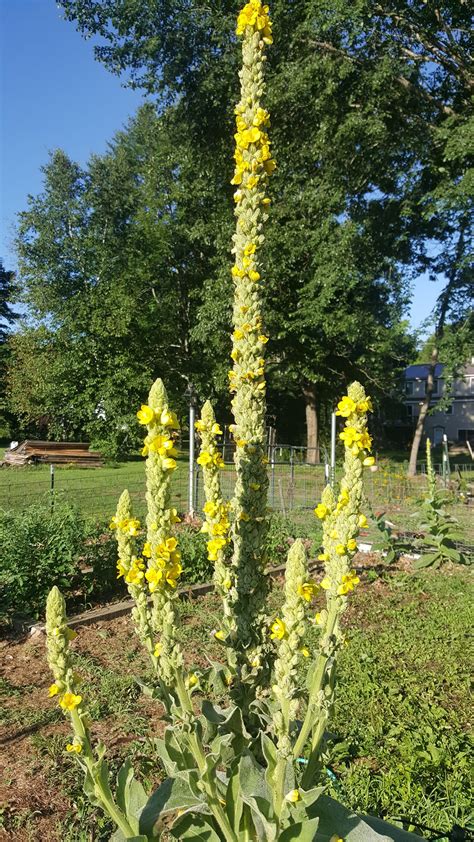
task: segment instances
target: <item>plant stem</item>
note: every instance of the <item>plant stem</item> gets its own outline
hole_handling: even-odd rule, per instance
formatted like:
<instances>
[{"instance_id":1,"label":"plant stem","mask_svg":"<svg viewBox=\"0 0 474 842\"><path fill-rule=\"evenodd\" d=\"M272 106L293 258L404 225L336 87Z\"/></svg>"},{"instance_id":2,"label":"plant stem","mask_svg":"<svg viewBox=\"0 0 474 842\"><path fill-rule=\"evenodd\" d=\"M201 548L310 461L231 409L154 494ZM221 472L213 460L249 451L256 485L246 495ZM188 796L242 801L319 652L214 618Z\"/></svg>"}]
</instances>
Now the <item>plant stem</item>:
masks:
<instances>
[{"instance_id":1,"label":"plant stem","mask_svg":"<svg viewBox=\"0 0 474 842\"><path fill-rule=\"evenodd\" d=\"M308 705L304 721L299 735L294 747L293 753L295 758L301 755L314 724L313 717L316 706L316 700L323 687L326 674L326 667L331 653L320 651L316 664L314 675L309 694ZM339 612L337 601L334 599L328 613L327 623L323 634L322 639L330 640L333 634Z\"/></svg>"},{"instance_id":2,"label":"plant stem","mask_svg":"<svg viewBox=\"0 0 474 842\"><path fill-rule=\"evenodd\" d=\"M198 766L198 768L207 791L208 799L208 803L216 821L219 829L224 836L226 842L237 842L238 838L229 824L228 818L222 807L215 784L212 779L207 777L207 763L206 756L201 741L194 730L189 735L189 744ZM181 670L179 668L176 672L176 689L181 706L184 712L193 714L193 710L191 698L185 686Z\"/></svg>"},{"instance_id":3,"label":"plant stem","mask_svg":"<svg viewBox=\"0 0 474 842\"><path fill-rule=\"evenodd\" d=\"M77 710L71 711L71 720L75 734L81 741L85 764L93 781L95 793L102 805L104 810L116 824L127 839L136 836L136 833L129 823L126 816L115 803L111 792L109 786L105 790L96 772L96 764L90 743L89 737L86 729Z\"/></svg>"}]
</instances>

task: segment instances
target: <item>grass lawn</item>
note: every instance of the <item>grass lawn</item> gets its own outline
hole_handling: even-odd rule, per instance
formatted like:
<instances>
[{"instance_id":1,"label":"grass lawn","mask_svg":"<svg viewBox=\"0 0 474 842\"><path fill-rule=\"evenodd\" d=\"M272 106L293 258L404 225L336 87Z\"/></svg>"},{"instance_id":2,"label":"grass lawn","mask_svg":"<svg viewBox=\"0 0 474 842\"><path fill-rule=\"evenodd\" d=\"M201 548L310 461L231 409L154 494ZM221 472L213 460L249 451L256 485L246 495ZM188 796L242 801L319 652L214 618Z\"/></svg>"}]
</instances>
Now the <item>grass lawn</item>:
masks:
<instances>
[{"instance_id":1,"label":"grass lawn","mask_svg":"<svg viewBox=\"0 0 474 842\"><path fill-rule=\"evenodd\" d=\"M139 459L97 469L66 467L56 467L54 481L55 494L79 507L84 513L107 519L115 512L117 501L124 488L129 489L138 518L145 515L145 490L144 461ZM417 502L424 493L427 478L421 475L409 481L401 467L381 457L377 471L367 471L365 477L365 494L376 512L384 510L395 523L411 532L416 528L410 514L417 509ZM324 468L319 466L276 464L273 471L269 465L269 508L286 512L306 509L309 515L319 500L325 483ZM22 509L29 504L50 500L50 476L49 465L0 469L0 509ZM188 469L187 454L178 459L178 466L173 475L172 484L173 504L181 511L186 511L188 500ZM474 519L467 505L457 504L452 507L452 514L459 518L468 538L474 538ZM224 497L231 498L236 474L233 465L227 465L220 474ZM204 501L202 478L198 470L196 508L200 512ZM467 471L464 478L470 482Z\"/></svg>"},{"instance_id":2,"label":"grass lawn","mask_svg":"<svg viewBox=\"0 0 474 842\"><path fill-rule=\"evenodd\" d=\"M448 566L437 572L425 571L415 576L409 569L385 572L380 579L374 571L367 572L351 599L345 622L348 642L340 658L339 685L328 765L328 790L349 806L395 820L402 817L428 839L433 834L420 828L422 824L447 834L455 822L464 828L474 819L469 791L469 770L472 754L468 736L470 723L469 675L473 665L468 636L472 627L472 575L465 567ZM55 701L46 697L51 679L45 663L43 637L6 640L1 644L5 758L0 791L0 822L9 841L46 840L53 842L82 842L108 839L112 828L86 800L77 771L64 749L70 730ZM147 670L146 661L127 617L81 628L73 647L77 654L77 668L85 680L81 691L89 706L95 736L106 741L111 768L116 769L125 756L130 755L146 788L152 788L160 777L160 763L151 737L162 732L163 724L154 702L143 696L133 678ZM213 596L181 605L181 638L188 666L203 664L203 650L218 657L218 644L209 638L210 629L218 627L219 605ZM282 588L278 585L273 589L271 610L277 610Z\"/></svg>"}]
</instances>

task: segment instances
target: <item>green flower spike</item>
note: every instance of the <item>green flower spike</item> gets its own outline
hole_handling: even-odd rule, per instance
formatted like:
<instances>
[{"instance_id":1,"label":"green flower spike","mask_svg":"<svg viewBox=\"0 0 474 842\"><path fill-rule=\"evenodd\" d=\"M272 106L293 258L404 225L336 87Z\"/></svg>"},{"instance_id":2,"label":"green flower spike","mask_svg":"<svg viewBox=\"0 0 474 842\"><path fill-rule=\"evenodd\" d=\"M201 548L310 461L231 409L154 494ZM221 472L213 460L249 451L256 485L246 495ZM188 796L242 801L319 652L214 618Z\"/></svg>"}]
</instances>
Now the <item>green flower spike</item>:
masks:
<instances>
[{"instance_id":1,"label":"green flower spike","mask_svg":"<svg viewBox=\"0 0 474 842\"><path fill-rule=\"evenodd\" d=\"M265 450L266 443L265 350L268 339L263 329L262 312L262 280L259 263L259 251L264 241L262 226L268 217L266 211L270 201L266 196L267 179L276 167L271 155L268 133L269 113L260 105L265 86L263 74L265 44L271 43L271 28L266 7L262 8L261 21L245 7L240 14L237 32L243 38L242 49L243 66L240 72L241 98L235 109L236 127L235 171L232 182L237 188L234 194L236 223L236 232L233 237L235 262L231 270L234 282L232 369L229 373L230 391L235 393L232 402L235 423L231 429L236 443L236 482L232 508L234 519L232 530L234 582L232 597L237 627L238 669L243 680L250 673L252 663L259 661L265 648L265 621L264 606L268 590L263 548L267 529L267 497L268 483Z\"/></svg>"}]
</instances>

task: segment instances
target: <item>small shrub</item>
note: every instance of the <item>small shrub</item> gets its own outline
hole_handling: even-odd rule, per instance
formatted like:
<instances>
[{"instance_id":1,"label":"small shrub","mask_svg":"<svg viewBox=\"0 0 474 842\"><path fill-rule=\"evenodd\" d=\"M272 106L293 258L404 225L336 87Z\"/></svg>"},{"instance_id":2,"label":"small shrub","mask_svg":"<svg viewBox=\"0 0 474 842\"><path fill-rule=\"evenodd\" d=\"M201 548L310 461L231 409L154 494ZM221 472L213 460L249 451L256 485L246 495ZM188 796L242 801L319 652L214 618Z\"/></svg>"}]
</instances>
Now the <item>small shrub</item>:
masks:
<instances>
[{"instance_id":1,"label":"small shrub","mask_svg":"<svg viewBox=\"0 0 474 842\"><path fill-rule=\"evenodd\" d=\"M0 512L0 615L5 621L13 612L37 616L44 606L44 600L51 586L58 584L69 593L77 584L78 560L83 537L81 526L81 517L72 505L57 502L52 512L47 505L33 505L20 512Z\"/></svg>"},{"instance_id":2,"label":"small shrub","mask_svg":"<svg viewBox=\"0 0 474 842\"><path fill-rule=\"evenodd\" d=\"M7 622L15 614L37 618L43 613L45 597L52 586L60 585L68 599L82 600L93 593L95 597L109 595L117 589L116 574L116 546L105 525L87 518L73 506L57 499L52 510L49 504L36 504L21 511L0 511L0 622Z\"/></svg>"},{"instance_id":3,"label":"small shrub","mask_svg":"<svg viewBox=\"0 0 474 842\"><path fill-rule=\"evenodd\" d=\"M180 548L184 562L183 566L184 568L182 582L188 584L192 584L208 582L212 581L213 571L213 563L209 561L205 535L201 533L199 528L190 524L183 524L179 531L179 542Z\"/></svg>"}]
</instances>

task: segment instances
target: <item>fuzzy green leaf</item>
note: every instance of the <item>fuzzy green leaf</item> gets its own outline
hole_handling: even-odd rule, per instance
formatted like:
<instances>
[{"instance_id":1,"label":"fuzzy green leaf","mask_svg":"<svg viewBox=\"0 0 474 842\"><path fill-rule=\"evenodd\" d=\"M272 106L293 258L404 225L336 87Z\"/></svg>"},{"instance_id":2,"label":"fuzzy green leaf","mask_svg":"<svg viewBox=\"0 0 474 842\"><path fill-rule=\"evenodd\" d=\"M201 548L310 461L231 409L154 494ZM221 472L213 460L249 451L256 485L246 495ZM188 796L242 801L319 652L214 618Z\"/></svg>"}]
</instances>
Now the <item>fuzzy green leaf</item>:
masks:
<instances>
[{"instance_id":1,"label":"fuzzy green leaf","mask_svg":"<svg viewBox=\"0 0 474 842\"><path fill-rule=\"evenodd\" d=\"M172 828L171 833L174 837L180 840L184 840L191 839L195 842L221 842L221 838L216 831L212 819L201 815L189 814L179 818Z\"/></svg>"},{"instance_id":2,"label":"fuzzy green leaf","mask_svg":"<svg viewBox=\"0 0 474 842\"><path fill-rule=\"evenodd\" d=\"M183 777L177 778L168 778L158 787L148 800L140 816L139 827L140 831L148 835L152 835L155 824L162 815L179 810L187 810L193 807L200 807L202 810L204 803L202 797L197 797L193 792L188 781Z\"/></svg>"},{"instance_id":3,"label":"fuzzy green leaf","mask_svg":"<svg viewBox=\"0 0 474 842\"><path fill-rule=\"evenodd\" d=\"M279 842L291 842L291 840L298 840L298 842L312 842L317 839L316 834L319 823L319 818L314 818L310 819L307 819L289 826L278 836Z\"/></svg>"}]
</instances>

